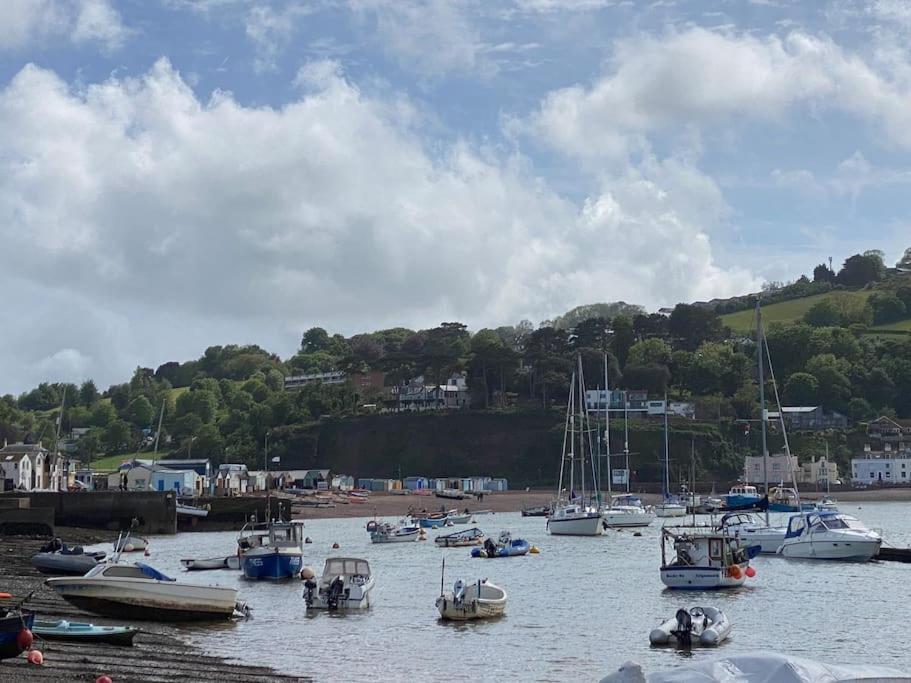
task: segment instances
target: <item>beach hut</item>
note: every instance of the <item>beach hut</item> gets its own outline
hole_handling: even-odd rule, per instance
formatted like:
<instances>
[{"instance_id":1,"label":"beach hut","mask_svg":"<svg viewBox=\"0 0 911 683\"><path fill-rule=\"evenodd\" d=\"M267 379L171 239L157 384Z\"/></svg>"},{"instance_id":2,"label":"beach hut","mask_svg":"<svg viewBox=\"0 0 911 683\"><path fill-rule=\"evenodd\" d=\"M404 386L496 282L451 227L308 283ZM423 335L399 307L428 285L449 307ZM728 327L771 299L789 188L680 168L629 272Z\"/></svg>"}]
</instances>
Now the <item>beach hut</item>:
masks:
<instances>
[{"instance_id":1,"label":"beach hut","mask_svg":"<svg viewBox=\"0 0 911 683\"><path fill-rule=\"evenodd\" d=\"M404 488L412 491L432 488L431 482L428 478L420 476L412 476L410 477L406 477L403 481Z\"/></svg>"}]
</instances>

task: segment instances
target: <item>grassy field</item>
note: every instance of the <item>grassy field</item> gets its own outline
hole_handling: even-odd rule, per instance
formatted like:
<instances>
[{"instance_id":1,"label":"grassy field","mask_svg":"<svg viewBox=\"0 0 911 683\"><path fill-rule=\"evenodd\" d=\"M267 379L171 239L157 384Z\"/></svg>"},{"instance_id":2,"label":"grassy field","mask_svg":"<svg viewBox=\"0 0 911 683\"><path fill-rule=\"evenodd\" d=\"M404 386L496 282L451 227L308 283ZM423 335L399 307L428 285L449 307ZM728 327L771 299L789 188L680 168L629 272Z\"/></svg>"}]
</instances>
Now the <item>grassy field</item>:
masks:
<instances>
[{"instance_id":1,"label":"grassy field","mask_svg":"<svg viewBox=\"0 0 911 683\"><path fill-rule=\"evenodd\" d=\"M872 330L892 330L903 331L911 333L911 318L905 320L893 323L873 327Z\"/></svg>"},{"instance_id":2,"label":"grassy field","mask_svg":"<svg viewBox=\"0 0 911 683\"><path fill-rule=\"evenodd\" d=\"M100 472L111 472L117 470L120 464L135 458L150 459L153 455L148 451L140 452L117 455L109 456L92 460L91 465L92 470Z\"/></svg>"},{"instance_id":3,"label":"grassy field","mask_svg":"<svg viewBox=\"0 0 911 683\"><path fill-rule=\"evenodd\" d=\"M762 307L762 315L765 324L776 322L791 322L799 320L816 303L824 299L852 299L862 303L873 293L869 291L850 292L846 291L834 291L825 293L773 304ZM722 322L736 332L750 332L754 327L755 311L751 309L721 316ZM911 320L906 322L897 324L911 324Z\"/></svg>"}]
</instances>

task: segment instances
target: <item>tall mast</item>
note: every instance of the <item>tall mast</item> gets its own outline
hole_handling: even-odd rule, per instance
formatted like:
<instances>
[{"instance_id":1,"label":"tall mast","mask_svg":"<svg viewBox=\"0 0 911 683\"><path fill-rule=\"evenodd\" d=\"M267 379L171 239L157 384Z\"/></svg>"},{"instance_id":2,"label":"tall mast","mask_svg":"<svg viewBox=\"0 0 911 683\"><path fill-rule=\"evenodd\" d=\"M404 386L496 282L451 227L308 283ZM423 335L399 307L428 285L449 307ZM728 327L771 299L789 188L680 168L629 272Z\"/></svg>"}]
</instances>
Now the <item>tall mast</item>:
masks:
<instances>
[{"instance_id":1,"label":"tall mast","mask_svg":"<svg viewBox=\"0 0 911 683\"><path fill-rule=\"evenodd\" d=\"M630 477L629 454L628 418L628 395L625 388L622 393L624 402L624 450L626 474L625 476L626 482L626 494L630 493Z\"/></svg>"},{"instance_id":2,"label":"tall mast","mask_svg":"<svg viewBox=\"0 0 911 683\"><path fill-rule=\"evenodd\" d=\"M575 479L574 475L575 471L575 458L574 451L576 446L575 443L576 418L575 407L575 382L571 380L570 395L570 410L571 414L570 421L570 433L569 438L570 450L569 454L570 468L570 494L569 499L572 500L574 492ZM575 373L573 373L573 380L575 380Z\"/></svg>"},{"instance_id":3,"label":"tall mast","mask_svg":"<svg viewBox=\"0 0 911 683\"><path fill-rule=\"evenodd\" d=\"M664 401L664 439L665 461L665 484L664 489L665 499L668 499L669 495L669 449L668 426L667 397L666 391L665 390Z\"/></svg>"},{"instance_id":4,"label":"tall mast","mask_svg":"<svg viewBox=\"0 0 911 683\"><path fill-rule=\"evenodd\" d=\"M572 405L572 398L574 390L575 375L573 374L571 378L569 401L567 401L567 406L565 419L563 443L561 450L561 454L560 469L557 494L556 498L558 501L562 499L564 472L567 454L566 449L568 435L570 448L571 450L573 443L571 433Z\"/></svg>"},{"instance_id":5,"label":"tall mast","mask_svg":"<svg viewBox=\"0 0 911 683\"><path fill-rule=\"evenodd\" d=\"M604 358L604 375L605 397L605 422L604 439L606 446L607 470L607 502L610 506L612 499L612 471L611 460L609 410L610 406L610 390L608 370L608 356L605 351Z\"/></svg>"},{"instance_id":6,"label":"tall mast","mask_svg":"<svg viewBox=\"0 0 911 683\"><path fill-rule=\"evenodd\" d=\"M165 399L162 399L162 403L160 411L159 419L157 428L156 433L154 445L154 454L157 455L161 428L162 426L163 414L165 406Z\"/></svg>"},{"instance_id":7,"label":"tall mast","mask_svg":"<svg viewBox=\"0 0 911 683\"><path fill-rule=\"evenodd\" d=\"M579 404L579 414L580 418L579 431L580 457L579 461L580 465L581 494L582 504L585 505L585 456L585 420L584 416L585 406L581 354L578 354L577 361L579 376L578 388Z\"/></svg>"},{"instance_id":8,"label":"tall mast","mask_svg":"<svg viewBox=\"0 0 911 683\"><path fill-rule=\"evenodd\" d=\"M265 434L264 450L265 472L266 474L265 479L265 483L267 491L266 522L271 522L271 488L269 485L268 474L269 470L268 459L268 441L269 433L268 430Z\"/></svg>"},{"instance_id":9,"label":"tall mast","mask_svg":"<svg viewBox=\"0 0 911 683\"><path fill-rule=\"evenodd\" d=\"M62 427L62 423L64 416L64 411L67 387L64 384L62 395L60 410L57 420L54 445L53 446L54 460L57 464L57 471L60 472L59 455L59 449L60 435ZM63 483L61 480L56 483L59 491ZM50 480L45 484L50 488ZM62 490L66 490L64 486Z\"/></svg>"},{"instance_id":10,"label":"tall mast","mask_svg":"<svg viewBox=\"0 0 911 683\"><path fill-rule=\"evenodd\" d=\"M761 418L761 440L763 459L763 471L765 491L765 496L769 495L768 466L767 429L766 421L767 417L764 386L763 334L760 307L760 303L757 298L756 309L757 349L758 379L760 396ZM766 506L765 515L766 526L769 526L769 517L768 506Z\"/></svg>"}]
</instances>

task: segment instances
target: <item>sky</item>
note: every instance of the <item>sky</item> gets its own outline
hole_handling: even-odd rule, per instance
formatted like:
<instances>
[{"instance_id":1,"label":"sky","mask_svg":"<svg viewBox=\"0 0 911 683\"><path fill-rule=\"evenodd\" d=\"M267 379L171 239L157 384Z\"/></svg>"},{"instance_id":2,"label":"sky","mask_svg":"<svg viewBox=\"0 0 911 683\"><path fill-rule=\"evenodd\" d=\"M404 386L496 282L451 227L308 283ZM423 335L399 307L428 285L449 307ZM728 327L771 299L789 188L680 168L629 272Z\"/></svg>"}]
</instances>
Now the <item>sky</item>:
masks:
<instances>
[{"instance_id":1,"label":"sky","mask_svg":"<svg viewBox=\"0 0 911 683\"><path fill-rule=\"evenodd\" d=\"M755 291L766 281L790 281L832 256L836 266L855 252L880 248L892 264L911 243L906 197L911 183L911 5L902 0L726 1L500 0L5 0L0 5L0 241L3 332L0 336L0 393L19 393L43 381L96 381L101 387L127 380L136 367L197 358L208 345L256 343L285 357L294 353L304 330L317 325L346 335L394 326L425 328L456 319L476 329L528 320L538 322L585 303L622 300L656 308Z\"/></svg>"}]
</instances>

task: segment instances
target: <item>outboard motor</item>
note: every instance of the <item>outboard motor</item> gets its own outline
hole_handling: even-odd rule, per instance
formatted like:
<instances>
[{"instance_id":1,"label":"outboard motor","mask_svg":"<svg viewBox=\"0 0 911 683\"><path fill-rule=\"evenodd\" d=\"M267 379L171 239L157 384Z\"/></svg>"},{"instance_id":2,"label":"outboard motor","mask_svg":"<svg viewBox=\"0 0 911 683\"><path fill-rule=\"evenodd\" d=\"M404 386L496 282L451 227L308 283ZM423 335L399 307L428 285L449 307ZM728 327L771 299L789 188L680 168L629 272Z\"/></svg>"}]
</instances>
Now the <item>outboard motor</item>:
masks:
<instances>
[{"instance_id":1,"label":"outboard motor","mask_svg":"<svg viewBox=\"0 0 911 683\"><path fill-rule=\"evenodd\" d=\"M460 603L464 596L466 586L464 580L458 579L454 585L453 595L453 599L455 603Z\"/></svg>"},{"instance_id":2,"label":"outboard motor","mask_svg":"<svg viewBox=\"0 0 911 683\"><path fill-rule=\"evenodd\" d=\"M688 649L692 646L692 634L693 624L691 614L684 608L679 608L675 616L677 623L677 628L672 633L675 637L679 646Z\"/></svg>"},{"instance_id":3,"label":"outboard motor","mask_svg":"<svg viewBox=\"0 0 911 683\"><path fill-rule=\"evenodd\" d=\"M496 557L497 548L496 544L489 538L487 538L484 543L484 548L486 553L488 557Z\"/></svg>"},{"instance_id":4,"label":"outboard motor","mask_svg":"<svg viewBox=\"0 0 911 683\"><path fill-rule=\"evenodd\" d=\"M340 577L336 577L330 584L326 596L327 609L332 610L337 610L338 606L344 587L344 580Z\"/></svg>"},{"instance_id":5,"label":"outboard motor","mask_svg":"<svg viewBox=\"0 0 911 683\"><path fill-rule=\"evenodd\" d=\"M312 579L307 579L305 582L305 589L303 597L307 606L311 606L313 601L313 594L317 587L317 583Z\"/></svg>"}]
</instances>

